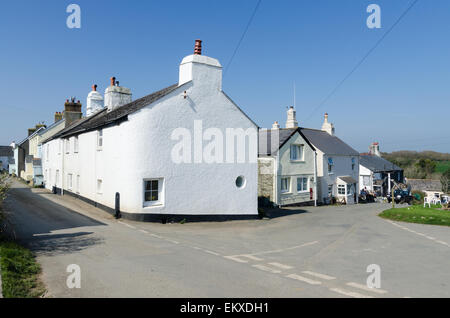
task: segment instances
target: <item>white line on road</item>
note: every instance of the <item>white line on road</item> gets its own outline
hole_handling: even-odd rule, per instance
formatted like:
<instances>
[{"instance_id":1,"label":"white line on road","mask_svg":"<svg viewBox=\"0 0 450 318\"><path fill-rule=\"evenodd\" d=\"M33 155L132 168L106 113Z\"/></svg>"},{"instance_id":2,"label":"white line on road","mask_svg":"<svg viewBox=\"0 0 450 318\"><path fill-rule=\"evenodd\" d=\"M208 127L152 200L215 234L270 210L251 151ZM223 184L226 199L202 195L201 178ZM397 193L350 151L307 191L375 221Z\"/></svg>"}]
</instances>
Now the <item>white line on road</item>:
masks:
<instances>
[{"instance_id":1,"label":"white line on road","mask_svg":"<svg viewBox=\"0 0 450 318\"><path fill-rule=\"evenodd\" d=\"M333 280L337 278L327 275L323 274L310 271L302 271L302 273L317 277L322 279L329 280Z\"/></svg>"},{"instance_id":2,"label":"white line on road","mask_svg":"<svg viewBox=\"0 0 450 318\"><path fill-rule=\"evenodd\" d=\"M245 257L255 261L262 261L263 259L256 257L250 254L244 254L242 255L237 255L240 257Z\"/></svg>"},{"instance_id":3,"label":"white line on road","mask_svg":"<svg viewBox=\"0 0 450 318\"><path fill-rule=\"evenodd\" d=\"M288 269L292 269L294 267L287 265L285 265L280 263L274 262L270 262L272 263L268 263L268 264L273 266L276 267L286 270Z\"/></svg>"},{"instance_id":4,"label":"white line on road","mask_svg":"<svg viewBox=\"0 0 450 318\"><path fill-rule=\"evenodd\" d=\"M238 256L225 256L223 257L240 263L248 263L248 261L240 259Z\"/></svg>"},{"instance_id":5,"label":"white line on road","mask_svg":"<svg viewBox=\"0 0 450 318\"><path fill-rule=\"evenodd\" d=\"M118 223L119 223L133 229L135 229L137 228L124 222L118 221Z\"/></svg>"},{"instance_id":6,"label":"white line on road","mask_svg":"<svg viewBox=\"0 0 450 318\"><path fill-rule=\"evenodd\" d=\"M387 221L395 226L407 231L423 237L433 241L439 244L446 245L444 246L450 247L450 245L446 242L439 240L435 238L419 232L413 230L401 225L389 220L387 220Z\"/></svg>"},{"instance_id":7,"label":"white line on road","mask_svg":"<svg viewBox=\"0 0 450 318\"><path fill-rule=\"evenodd\" d=\"M316 281L296 274L289 274L291 275L287 275L286 277L297 280L313 285L320 285L321 283L320 281Z\"/></svg>"},{"instance_id":8,"label":"white line on road","mask_svg":"<svg viewBox=\"0 0 450 318\"><path fill-rule=\"evenodd\" d=\"M150 233L145 230L139 229L140 232L147 234L148 234Z\"/></svg>"},{"instance_id":9,"label":"white line on road","mask_svg":"<svg viewBox=\"0 0 450 318\"><path fill-rule=\"evenodd\" d=\"M161 239L162 239L164 238L160 236L155 234L150 234L151 236Z\"/></svg>"},{"instance_id":10,"label":"white line on road","mask_svg":"<svg viewBox=\"0 0 450 318\"><path fill-rule=\"evenodd\" d=\"M388 292L387 291L382 289L375 288L371 288L365 285L360 284L352 282L350 282L346 284L347 286L358 288L367 291L376 293L380 294L384 294Z\"/></svg>"},{"instance_id":11,"label":"white line on road","mask_svg":"<svg viewBox=\"0 0 450 318\"><path fill-rule=\"evenodd\" d=\"M178 243L180 242L176 241L169 239L165 238L165 240L174 244L180 244Z\"/></svg>"},{"instance_id":12,"label":"white line on road","mask_svg":"<svg viewBox=\"0 0 450 318\"><path fill-rule=\"evenodd\" d=\"M221 255L217 253L209 250L203 250L204 252L214 255L219 256Z\"/></svg>"},{"instance_id":13,"label":"white line on road","mask_svg":"<svg viewBox=\"0 0 450 318\"><path fill-rule=\"evenodd\" d=\"M344 290L337 288L331 288L328 290L347 296L357 298L373 298L372 296L368 296L358 293Z\"/></svg>"},{"instance_id":14,"label":"white line on road","mask_svg":"<svg viewBox=\"0 0 450 318\"><path fill-rule=\"evenodd\" d=\"M273 269L269 267L263 265L257 264L255 265L251 265L254 267L261 270L273 273L281 273L281 271L279 270Z\"/></svg>"},{"instance_id":15,"label":"white line on road","mask_svg":"<svg viewBox=\"0 0 450 318\"><path fill-rule=\"evenodd\" d=\"M314 242L310 242L299 245L286 248L279 249L266 251L259 252L255 253L247 254L245 255L261 255L266 254L283 252L288 250L295 249L307 246L313 245L319 243L319 241L312 241Z\"/></svg>"}]
</instances>

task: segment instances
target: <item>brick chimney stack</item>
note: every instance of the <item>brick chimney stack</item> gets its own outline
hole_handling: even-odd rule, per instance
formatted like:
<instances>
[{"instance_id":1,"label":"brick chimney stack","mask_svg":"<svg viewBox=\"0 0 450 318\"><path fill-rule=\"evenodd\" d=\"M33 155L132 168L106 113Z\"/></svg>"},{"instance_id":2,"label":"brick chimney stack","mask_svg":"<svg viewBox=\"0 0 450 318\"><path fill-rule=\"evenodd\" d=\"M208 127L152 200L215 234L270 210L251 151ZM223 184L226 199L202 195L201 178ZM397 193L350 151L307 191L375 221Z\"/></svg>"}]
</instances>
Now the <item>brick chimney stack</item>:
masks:
<instances>
[{"instance_id":1,"label":"brick chimney stack","mask_svg":"<svg viewBox=\"0 0 450 318\"><path fill-rule=\"evenodd\" d=\"M77 120L82 118L82 110L81 112L82 105L79 100L76 103L74 97L72 97L70 101L68 100L67 99L64 105L64 109L65 127L67 127L73 122Z\"/></svg>"},{"instance_id":2,"label":"brick chimney stack","mask_svg":"<svg viewBox=\"0 0 450 318\"><path fill-rule=\"evenodd\" d=\"M201 55L202 53L202 41L198 39L195 42L194 55Z\"/></svg>"}]
</instances>

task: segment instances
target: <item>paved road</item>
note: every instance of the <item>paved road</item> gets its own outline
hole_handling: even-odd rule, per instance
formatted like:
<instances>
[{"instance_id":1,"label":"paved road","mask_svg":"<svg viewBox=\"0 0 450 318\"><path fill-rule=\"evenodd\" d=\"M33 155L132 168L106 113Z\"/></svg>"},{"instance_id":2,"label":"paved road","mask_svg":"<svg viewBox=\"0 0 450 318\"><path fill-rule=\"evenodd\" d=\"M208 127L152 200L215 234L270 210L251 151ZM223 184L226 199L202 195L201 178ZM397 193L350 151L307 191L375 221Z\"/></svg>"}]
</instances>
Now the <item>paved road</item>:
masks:
<instances>
[{"instance_id":1,"label":"paved road","mask_svg":"<svg viewBox=\"0 0 450 318\"><path fill-rule=\"evenodd\" d=\"M376 215L387 206L376 204L334 207L307 208L288 211L290 215L265 220L176 224L139 223L124 220L118 221L107 214L71 197L56 196L43 189L31 189L15 181L5 206L15 226L17 236L35 251L43 268L43 278L49 290L49 296L58 297L450 297L450 228L386 221ZM372 263L381 267L381 289L366 289L367 267ZM81 267L81 289L69 289L66 284L67 268L72 263Z\"/></svg>"}]
</instances>

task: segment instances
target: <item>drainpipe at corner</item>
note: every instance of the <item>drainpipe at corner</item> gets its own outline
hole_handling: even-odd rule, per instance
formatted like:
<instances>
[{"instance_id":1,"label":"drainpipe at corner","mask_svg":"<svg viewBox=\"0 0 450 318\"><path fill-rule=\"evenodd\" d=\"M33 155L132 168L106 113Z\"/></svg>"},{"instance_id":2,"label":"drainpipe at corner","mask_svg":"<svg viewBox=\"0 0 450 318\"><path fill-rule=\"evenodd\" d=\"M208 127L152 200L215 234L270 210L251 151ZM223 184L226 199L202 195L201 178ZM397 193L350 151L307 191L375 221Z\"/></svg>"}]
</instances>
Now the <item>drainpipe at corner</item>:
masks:
<instances>
[{"instance_id":1,"label":"drainpipe at corner","mask_svg":"<svg viewBox=\"0 0 450 318\"><path fill-rule=\"evenodd\" d=\"M317 153L315 149L314 151L314 206L317 206L317 172Z\"/></svg>"}]
</instances>

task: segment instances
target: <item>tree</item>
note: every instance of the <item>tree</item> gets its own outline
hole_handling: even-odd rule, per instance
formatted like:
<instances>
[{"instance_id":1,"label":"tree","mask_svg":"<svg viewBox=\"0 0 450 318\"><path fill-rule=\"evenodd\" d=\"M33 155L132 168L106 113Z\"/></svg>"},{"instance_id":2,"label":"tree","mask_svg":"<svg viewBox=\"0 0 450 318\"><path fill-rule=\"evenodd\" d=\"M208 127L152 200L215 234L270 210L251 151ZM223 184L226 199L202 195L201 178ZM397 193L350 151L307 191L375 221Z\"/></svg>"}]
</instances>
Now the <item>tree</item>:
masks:
<instances>
[{"instance_id":1,"label":"tree","mask_svg":"<svg viewBox=\"0 0 450 318\"><path fill-rule=\"evenodd\" d=\"M440 179L442 187L442 191L445 193L448 193L450 190L450 168L443 173Z\"/></svg>"}]
</instances>

